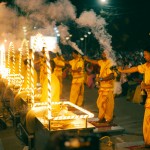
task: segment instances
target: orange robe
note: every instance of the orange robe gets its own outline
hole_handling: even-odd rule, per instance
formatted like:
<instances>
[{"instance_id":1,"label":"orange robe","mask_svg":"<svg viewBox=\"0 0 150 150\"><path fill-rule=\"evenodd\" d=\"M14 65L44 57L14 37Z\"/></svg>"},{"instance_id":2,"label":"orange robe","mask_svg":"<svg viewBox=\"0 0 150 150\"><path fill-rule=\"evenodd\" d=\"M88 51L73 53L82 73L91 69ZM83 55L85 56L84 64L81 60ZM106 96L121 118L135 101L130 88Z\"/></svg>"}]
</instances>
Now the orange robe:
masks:
<instances>
[{"instance_id":1,"label":"orange robe","mask_svg":"<svg viewBox=\"0 0 150 150\"><path fill-rule=\"evenodd\" d=\"M145 110L143 124L143 133L145 144L150 145L150 89L148 89L146 90L147 94L147 97L145 105ZM143 74L144 74L144 83L148 85L150 85L150 67L149 67L146 65L147 63L143 64L138 66L138 71Z\"/></svg>"},{"instance_id":2,"label":"orange robe","mask_svg":"<svg viewBox=\"0 0 150 150\"><path fill-rule=\"evenodd\" d=\"M114 96L113 92L114 88L114 81L112 80L108 80L110 81L101 81L99 91L99 95L97 101L97 106L99 110L98 118L100 119L100 120L104 118L107 121L111 121L113 117L114 105ZM104 60L100 60L99 59L98 64L101 68L100 70L100 74L99 76L100 78L104 78L108 76L108 75L112 73L112 70L111 72L110 68L112 65L110 60L102 61Z\"/></svg>"},{"instance_id":3,"label":"orange robe","mask_svg":"<svg viewBox=\"0 0 150 150\"><path fill-rule=\"evenodd\" d=\"M65 65L64 61L63 61L60 59L56 57L56 58L53 59L55 63L56 67L55 65L54 72L55 74L59 80L60 84L60 96L62 93L62 87L63 89L62 80L62 69ZM59 67L60 66L62 67Z\"/></svg>"},{"instance_id":4,"label":"orange robe","mask_svg":"<svg viewBox=\"0 0 150 150\"><path fill-rule=\"evenodd\" d=\"M74 59L70 61L69 62L70 66L71 65L72 70L76 70L81 67L82 69L82 71L74 73L72 73L72 77L73 77L71 86L70 97L70 102L71 102L79 106L82 106L83 105L84 93L84 60L83 62L82 58L79 57L78 59Z\"/></svg>"},{"instance_id":5,"label":"orange robe","mask_svg":"<svg viewBox=\"0 0 150 150\"><path fill-rule=\"evenodd\" d=\"M45 58L41 58L40 61L41 65L40 63L40 82L43 87L43 83L45 79L47 76L47 71L46 58L44 57Z\"/></svg>"}]
</instances>

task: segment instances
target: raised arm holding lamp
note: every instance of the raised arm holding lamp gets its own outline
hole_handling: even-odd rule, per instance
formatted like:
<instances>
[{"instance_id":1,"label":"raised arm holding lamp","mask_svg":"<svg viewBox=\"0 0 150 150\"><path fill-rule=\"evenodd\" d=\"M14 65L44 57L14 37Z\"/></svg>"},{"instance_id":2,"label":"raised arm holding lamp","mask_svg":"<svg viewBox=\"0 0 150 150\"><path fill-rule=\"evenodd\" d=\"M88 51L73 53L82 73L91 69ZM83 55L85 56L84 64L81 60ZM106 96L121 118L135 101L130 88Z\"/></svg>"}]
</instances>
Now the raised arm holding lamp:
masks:
<instances>
[{"instance_id":1,"label":"raised arm holding lamp","mask_svg":"<svg viewBox=\"0 0 150 150\"><path fill-rule=\"evenodd\" d=\"M97 106L99 110L98 119L100 120L97 122L102 123L106 123L111 124L113 119L114 103L114 97L113 93L114 87L114 81L115 77L113 71L110 69L112 65L111 61L106 57L105 49L102 53L102 59L100 60L92 60L85 56L84 59L87 61L93 63L91 64L96 64L101 68L100 70L99 77L100 85L98 93L99 95L97 99Z\"/></svg>"}]
</instances>

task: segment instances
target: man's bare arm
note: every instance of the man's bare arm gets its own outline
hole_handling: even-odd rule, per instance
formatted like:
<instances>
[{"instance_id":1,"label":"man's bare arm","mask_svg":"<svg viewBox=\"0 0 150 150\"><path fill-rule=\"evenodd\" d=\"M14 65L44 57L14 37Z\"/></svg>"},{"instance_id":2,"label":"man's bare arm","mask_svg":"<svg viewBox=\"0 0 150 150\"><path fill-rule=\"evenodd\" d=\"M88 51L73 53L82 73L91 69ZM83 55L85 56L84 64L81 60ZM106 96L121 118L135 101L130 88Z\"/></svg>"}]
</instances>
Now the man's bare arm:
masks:
<instances>
[{"instance_id":1,"label":"man's bare arm","mask_svg":"<svg viewBox=\"0 0 150 150\"><path fill-rule=\"evenodd\" d=\"M118 68L118 71L122 73L131 73L138 72L138 67L133 67L126 69L122 69Z\"/></svg>"},{"instance_id":2,"label":"man's bare arm","mask_svg":"<svg viewBox=\"0 0 150 150\"><path fill-rule=\"evenodd\" d=\"M84 60L86 60L86 61L96 65L98 65L98 62L99 61L90 59L86 56L84 56Z\"/></svg>"}]
</instances>

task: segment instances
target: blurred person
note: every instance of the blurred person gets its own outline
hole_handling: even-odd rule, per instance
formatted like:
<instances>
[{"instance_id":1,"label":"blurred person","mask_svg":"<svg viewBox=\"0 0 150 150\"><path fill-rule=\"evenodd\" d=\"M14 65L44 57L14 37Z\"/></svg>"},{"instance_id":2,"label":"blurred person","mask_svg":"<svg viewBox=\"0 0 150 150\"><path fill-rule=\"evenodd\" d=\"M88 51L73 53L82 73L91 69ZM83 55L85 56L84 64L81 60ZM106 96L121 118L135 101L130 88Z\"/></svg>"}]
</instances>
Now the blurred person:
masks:
<instances>
[{"instance_id":1,"label":"blurred person","mask_svg":"<svg viewBox=\"0 0 150 150\"><path fill-rule=\"evenodd\" d=\"M85 80L86 85L90 88L94 88L95 85L94 80L96 76L94 73L94 68L92 64L90 63L89 62L86 66L86 82Z\"/></svg>"},{"instance_id":2,"label":"blurred person","mask_svg":"<svg viewBox=\"0 0 150 150\"><path fill-rule=\"evenodd\" d=\"M89 58L85 57L83 58L87 61L92 63L93 64L98 64L101 69L100 68L99 79L100 83L99 92L98 90L99 95L97 101L97 106L99 110L99 114L98 115L99 121L97 122L101 123L105 122L109 124L112 123L113 118L114 104L114 93L113 95L114 87L114 74L112 70L110 69L112 65L111 61L106 57L105 49L102 53L102 59L100 60L90 60Z\"/></svg>"},{"instance_id":3,"label":"blurred person","mask_svg":"<svg viewBox=\"0 0 150 150\"><path fill-rule=\"evenodd\" d=\"M139 104L143 102L142 96L143 96L141 93L141 85L140 84L138 85L137 86L135 90L134 96L133 97L133 101L132 99L133 103L138 103ZM144 93L145 95L145 92Z\"/></svg>"},{"instance_id":4,"label":"blurred person","mask_svg":"<svg viewBox=\"0 0 150 150\"><path fill-rule=\"evenodd\" d=\"M58 79L54 72L55 64L53 60L50 61L51 69L51 99L53 102L57 102L60 101L60 84ZM40 101L43 102L47 102L48 96L48 78L46 77L43 83L42 89L42 93Z\"/></svg>"},{"instance_id":5,"label":"blurred person","mask_svg":"<svg viewBox=\"0 0 150 150\"><path fill-rule=\"evenodd\" d=\"M122 91L122 87L120 79L121 77L121 73L119 72L118 71L117 67L121 67L122 65L122 63L118 61L116 61L116 65L118 66L113 66L110 68L113 72L114 70L115 76L114 89L114 97L117 97L121 95Z\"/></svg>"},{"instance_id":6,"label":"blurred person","mask_svg":"<svg viewBox=\"0 0 150 150\"><path fill-rule=\"evenodd\" d=\"M116 77L114 84L114 95L115 97L120 96L122 92L122 88L120 80L120 73L119 75L117 72Z\"/></svg>"},{"instance_id":7,"label":"blurred person","mask_svg":"<svg viewBox=\"0 0 150 150\"><path fill-rule=\"evenodd\" d=\"M46 68L47 68L46 64L46 60L45 47L43 47L40 55L40 83L42 87L43 85L43 83L45 79L47 76L47 72Z\"/></svg>"},{"instance_id":8,"label":"blurred person","mask_svg":"<svg viewBox=\"0 0 150 150\"><path fill-rule=\"evenodd\" d=\"M30 89L31 85L31 61L29 58L29 64L30 70L28 75L27 69L28 60L26 58L24 61L24 67L25 65L23 76L24 74L24 81L22 87L22 88L26 88L29 87ZM34 73L34 87L36 87L37 83L37 73L35 69L33 69ZM29 80L28 82L28 77L29 75Z\"/></svg>"},{"instance_id":9,"label":"blurred person","mask_svg":"<svg viewBox=\"0 0 150 150\"><path fill-rule=\"evenodd\" d=\"M63 56L58 53L56 53L56 57L53 59L55 64L54 72L58 79L59 79L60 85L60 95L62 95L62 90L63 86L62 81L63 79L62 74L62 70L64 67L65 66L64 59L65 58L61 57Z\"/></svg>"},{"instance_id":10,"label":"blurred person","mask_svg":"<svg viewBox=\"0 0 150 150\"><path fill-rule=\"evenodd\" d=\"M120 80L122 88L122 96L126 96L127 94L129 85L128 82L127 74L123 73L121 73ZM120 66L124 69L129 68L127 64L125 63L122 64L124 65Z\"/></svg>"},{"instance_id":11,"label":"blurred person","mask_svg":"<svg viewBox=\"0 0 150 150\"><path fill-rule=\"evenodd\" d=\"M123 70L119 68L118 70L123 73L131 73L138 72L144 75L144 81L141 85L141 89L146 91L147 93L147 97L145 105L145 110L143 124L143 133L145 144L145 146L150 148L150 46L145 49L144 50L144 57L146 61L145 63L134 67L128 68L130 69L125 69Z\"/></svg>"}]
</instances>

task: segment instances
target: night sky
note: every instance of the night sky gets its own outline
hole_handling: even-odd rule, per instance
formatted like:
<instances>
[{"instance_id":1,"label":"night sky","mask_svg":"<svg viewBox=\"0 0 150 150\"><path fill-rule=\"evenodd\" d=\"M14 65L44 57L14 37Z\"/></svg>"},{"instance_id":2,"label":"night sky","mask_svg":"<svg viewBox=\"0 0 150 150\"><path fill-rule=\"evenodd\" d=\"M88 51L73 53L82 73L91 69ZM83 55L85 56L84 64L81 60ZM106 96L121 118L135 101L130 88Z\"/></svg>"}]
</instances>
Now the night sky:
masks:
<instances>
[{"instance_id":1,"label":"night sky","mask_svg":"<svg viewBox=\"0 0 150 150\"><path fill-rule=\"evenodd\" d=\"M132 51L140 49L146 47L150 42L150 34L149 36L150 28L150 7L149 9L150 4L150 0L108 0L107 4L104 5L97 0L71 0L74 5L76 5L78 14L83 11L92 9L98 14L102 15L106 20L108 24L107 29L107 30L112 36L112 44L114 49L117 50L125 50Z\"/></svg>"}]
</instances>

